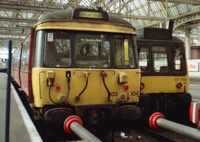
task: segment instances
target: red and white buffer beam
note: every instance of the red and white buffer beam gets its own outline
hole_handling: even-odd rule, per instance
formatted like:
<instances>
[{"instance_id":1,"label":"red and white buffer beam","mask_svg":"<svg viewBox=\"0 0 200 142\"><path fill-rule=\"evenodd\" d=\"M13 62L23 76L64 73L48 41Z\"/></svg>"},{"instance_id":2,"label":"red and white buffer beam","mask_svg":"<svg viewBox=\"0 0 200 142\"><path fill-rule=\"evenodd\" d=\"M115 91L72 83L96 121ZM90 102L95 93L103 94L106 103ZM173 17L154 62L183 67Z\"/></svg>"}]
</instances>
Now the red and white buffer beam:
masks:
<instances>
[{"instance_id":1,"label":"red and white buffer beam","mask_svg":"<svg viewBox=\"0 0 200 142\"><path fill-rule=\"evenodd\" d=\"M197 127L200 128L200 100L195 100L193 99L190 105L190 121L195 124L197 124Z\"/></svg>"},{"instance_id":2,"label":"red and white buffer beam","mask_svg":"<svg viewBox=\"0 0 200 142\"><path fill-rule=\"evenodd\" d=\"M71 115L73 116L69 116L64 122L64 129L66 133L71 134L75 134L80 138L85 141L90 142L103 142L100 140L86 129L82 126L83 124L83 123L80 117L79 117L75 115Z\"/></svg>"},{"instance_id":3,"label":"red and white buffer beam","mask_svg":"<svg viewBox=\"0 0 200 142\"><path fill-rule=\"evenodd\" d=\"M197 140L200 140L200 132L196 129L186 126L170 121L165 119L164 115L158 112L155 112L157 113L153 113L150 117L149 120L149 124L151 128L156 129L164 128L168 130L170 130L183 135L193 138Z\"/></svg>"}]
</instances>

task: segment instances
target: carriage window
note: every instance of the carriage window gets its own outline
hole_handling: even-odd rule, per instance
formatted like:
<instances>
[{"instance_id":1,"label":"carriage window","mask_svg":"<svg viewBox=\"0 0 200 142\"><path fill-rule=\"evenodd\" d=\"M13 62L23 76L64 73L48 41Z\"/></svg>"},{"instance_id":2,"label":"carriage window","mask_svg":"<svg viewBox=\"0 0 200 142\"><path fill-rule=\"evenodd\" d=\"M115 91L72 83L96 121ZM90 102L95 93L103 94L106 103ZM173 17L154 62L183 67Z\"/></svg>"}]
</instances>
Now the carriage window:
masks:
<instances>
[{"instance_id":1,"label":"carriage window","mask_svg":"<svg viewBox=\"0 0 200 142\"><path fill-rule=\"evenodd\" d=\"M168 69L168 63L166 49L167 48L159 46L155 46L153 47L152 48L153 61L154 67L154 71L157 72L166 72L170 71Z\"/></svg>"},{"instance_id":2,"label":"carriage window","mask_svg":"<svg viewBox=\"0 0 200 142\"><path fill-rule=\"evenodd\" d=\"M12 67L15 68L19 69L19 62L20 58L21 50L16 50L14 53L12 59L13 57L12 63Z\"/></svg>"},{"instance_id":3,"label":"carriage window","mask_svg":"<svg viewBox=\"0 0 200 142\"><path fill-rule=\"evenodd\" d=\"M174 71L180 71L182 67L181 66L183 58L183 54L181 50L181 47L175 47L177 48L173 48L172 51L172 58L174 67L173 68Z\"/></svg>"},{"instance_id":4,"label":"carriage window","mask_svg":"<svg viewBox=\"0 0 200 142\"><path fill-rule=\"evenodd\" d=\"M45 66L52 67L67 67L71 65L71 52L70 43L69 34L65 32L49 32L45 34L46 42L45 47L46 45L44 56L44 62Z\"/></svg>"},{"instance_id":5,"label":"carriage window","mask_svg":"<svg viewBox=\"0 0 200 142\"><path fill-rule=\"evenodd\" d=\"M134 57L132 41L129 36L116 35L114 38L114 48L115 54L114 52L115 56L115 63L118 68L134 68L135 66ZM127 50L125 46L124 46L126 41L128 41L128 48ZM127 54L129 55L126 55ZM129 57L126 57L127 56Z\"/></svg>"},{"instance_id":6,"label":"carriage window","mask_svg":"<svg viewBox=\"0 0 200 142\"><path fill-rule=\"evenodd\" d=\"M139 52L139 64L142 72L148 71L149 69L148 65L149 63L148 64L149 60L149 51L148 47L140 47Z\"/></svg>"},{"instance_id":7,"label":"carriage window","mask_svg":"<svg viewBox=\"0 0 200 142\"><path fill-rule=\"evenodd\" d=\"M75 37L75 61L78 67L83 67L102 68L109 68L110 66L110 43L108 39L108 35L100 34L76 34Z\"/></svg>"},{"instance_id":8,"label":"carriage window","mask_svg":"<svg viewBox=\"0 0 200 142\"><path fill-rule=\"evenodd\" d=\"M28 71L29 60L28 56L29 58L30 48L29 50L30 44L30 37L28 38L27 39L23 44L22 51L21 55L22 53L21 58L21 70L26 71Z\"/></svg>"}]
</instances>

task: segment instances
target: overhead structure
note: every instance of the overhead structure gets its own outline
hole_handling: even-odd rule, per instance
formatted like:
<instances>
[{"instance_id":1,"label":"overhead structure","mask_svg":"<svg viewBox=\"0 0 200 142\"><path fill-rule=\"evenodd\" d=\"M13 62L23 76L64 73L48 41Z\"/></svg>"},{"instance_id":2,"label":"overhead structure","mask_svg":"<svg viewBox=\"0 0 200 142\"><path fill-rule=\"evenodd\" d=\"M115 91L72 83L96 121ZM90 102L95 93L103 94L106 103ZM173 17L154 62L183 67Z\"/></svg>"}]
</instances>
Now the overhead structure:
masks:
<instances>
[{"instance_id":1,"label":"overhead structure","mask_svg":"<svg viewBox=\"0 0 200 142\"><path fill-rule=\"evenodd\" d=\"M199 32L200 22L200 10L199 12L200 4L199 0L143 0L30 0L5 0L0 2L0 41L0 48L7 47L7 42L9 39L13 40L13 47L17 47L29 31L30 27L34 25L39 17L45 13L57 10L66 9L70 7L87 7L91 9L100 9L105 10L109 13L117 15L131 22L136 28L165 26L166 21L171 19L175 21L174 30L182 30L189 29L193 32L199 37Z\"/></svg>"}]
</instances>

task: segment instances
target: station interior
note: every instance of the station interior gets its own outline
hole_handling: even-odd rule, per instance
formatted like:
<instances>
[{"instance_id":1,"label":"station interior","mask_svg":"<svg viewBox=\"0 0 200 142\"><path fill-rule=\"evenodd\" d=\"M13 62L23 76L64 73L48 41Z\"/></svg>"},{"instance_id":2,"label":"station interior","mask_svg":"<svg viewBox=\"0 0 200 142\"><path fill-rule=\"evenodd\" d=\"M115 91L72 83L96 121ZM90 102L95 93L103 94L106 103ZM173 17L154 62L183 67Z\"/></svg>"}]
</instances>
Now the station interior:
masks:
<instances>
[{"instance_id":1,"label":"station interior","mask_svg":"<svg viewBox=\"0 0 200 142\"><path fill-rule=\"evenodd\" d=\"M7 52L8 40L12 40L13 51L19 46L22 41L30 31L30 27L33 27L39 17L40 17L46 13L58 10L60 10L72 7L86 7L90 9L101 9L118 16L132 23L133 26L137 29L146 27L167 28L168 26L169 20L173 20L174 24L173 29L173 35L178 37L182 39L185 43L186 49L186 53L188 64L189 72L191 69L191 76L193 76L197 73L199 76L200 52L200 43L199 39L200 37L199 33L200 29L199 23L200 19L199 16L200 16L199 12L200 2L197 0L192 0L188 1L182 0L136 0L132 1L128 0L109 0L103 1L77 0L73 1L69 0L35 0L31 1L25 0L6 0L0 2L1 6L0 15L0 33L1 37L0 50L0 58L1 66L3 66L7 57Z\"/></svg>"},{"instance_id":2,"label":"station interior","mask_svg":"<svg viewBox=\"0 0 200 142\"><path fill-rule=\"evenodd\" d=\"M8 59L8 41L12 40L12 52L15 51L30 32L30 28L35 26L38 18L49 12L71 8L85 8L98 10L102 10L128 21L137 29L149 27L150 28L168 28L170 19L173 21L173 36L176 36L185 42L185 46L187 63L187 68L189 75L189 92L195 95L195 99L200 103L200 92L199 88L200 82L200 0L1 0L0 3L0 69L6 68ZM10 132L11 134L10 141L17 142L16 138L25 141L29 141L30 137L26 136L21 139L21 134L17 127L11 125ZM11 118L11 123L15 125L20 124L19 128L26 129L24 125L18 122L17 119L24 119L14 111L14 107L10 108L12 112L11 116L17 116L15 119ZM5 94L6 90L6 84L5 83L0 88L0 95ZM5 133L3 128L0 132L0 141L4 141ZM5 119L5 114L1 113L0 116L0 124L4 123ZM1 103L1 112L3 112L5 109L5 97L2 99L4 103ZM0 72L1 84L4 79L6 82L6 77ZM32 138L32 142L42 140L39 138ZM199 106L199 120L200 118L200 104ZM0 127L4 128L4 124L0 126ZM30 134L29 130L26 134ZM16 104L16 101L11 103Z\"/></svg>"}]
</instances>

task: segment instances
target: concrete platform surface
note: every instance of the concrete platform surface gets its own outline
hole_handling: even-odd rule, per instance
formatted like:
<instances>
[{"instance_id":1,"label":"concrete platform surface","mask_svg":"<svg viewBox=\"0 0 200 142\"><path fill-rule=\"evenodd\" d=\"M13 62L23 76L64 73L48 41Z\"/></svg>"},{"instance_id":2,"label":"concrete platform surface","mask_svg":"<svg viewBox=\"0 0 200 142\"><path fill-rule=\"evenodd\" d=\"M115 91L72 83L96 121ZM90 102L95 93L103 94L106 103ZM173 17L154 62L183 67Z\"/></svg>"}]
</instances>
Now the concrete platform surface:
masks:
<instances>
[{"instance_id":1,"label":"concrete platform surface","mask_svg":"<svg viewBox=\"0 0 200 142\"><path fill-rule=\"evenodd\" d=\"M11 90L11 95L10 114L10 125L9 142L38 142L42 141L40 137L39 138L37 133L38 132L36 132L31 120L30 119L23 107L19 98L14 97L13 87ZM6 98L6 87L7 77L5 73L0 73L0 142L4 142L5 140L5 126Z\"/></svg>"},{"instance_id":2,"label":"concrete platform surface","mask_svg":"<svg viewBox=\"0 0 200 142\"><path fill-rule=\"evenodd\" d=\"M189 72L190 84L196 84L200 85L200 72Z\"/></svg>"}]
</instances>

